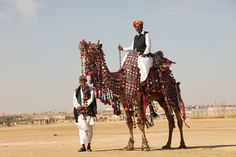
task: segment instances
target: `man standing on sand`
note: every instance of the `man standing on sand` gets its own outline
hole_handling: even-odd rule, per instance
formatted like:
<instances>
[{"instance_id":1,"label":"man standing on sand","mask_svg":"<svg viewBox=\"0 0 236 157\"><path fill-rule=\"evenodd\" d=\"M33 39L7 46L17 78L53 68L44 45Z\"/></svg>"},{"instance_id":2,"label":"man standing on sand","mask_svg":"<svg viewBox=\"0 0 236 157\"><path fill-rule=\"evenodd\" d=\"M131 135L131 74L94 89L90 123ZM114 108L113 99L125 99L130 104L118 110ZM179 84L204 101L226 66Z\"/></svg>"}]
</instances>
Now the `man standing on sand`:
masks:
<instances>
[{"instance_id":1,"label":"man standing on sand","mask_svg":"<svg viewBox=\"0 0 236 157\"><path fill-rule=\"evenodd\" d=\"M97 105L95 96L94 91L92 87L88 86L86 77L82 75L79 79L79 83L80 83L79 87L75 90L73 97L74 114L75 116L76 124L79 129L80 143L83 146L77 151L81 152L88 151L92 151L91 147L91 143L93 135L94 116L95 117L96 117L97 111ZM85 146L86 142L87 144L87 149Z\"/></svg>"}]
</instances>

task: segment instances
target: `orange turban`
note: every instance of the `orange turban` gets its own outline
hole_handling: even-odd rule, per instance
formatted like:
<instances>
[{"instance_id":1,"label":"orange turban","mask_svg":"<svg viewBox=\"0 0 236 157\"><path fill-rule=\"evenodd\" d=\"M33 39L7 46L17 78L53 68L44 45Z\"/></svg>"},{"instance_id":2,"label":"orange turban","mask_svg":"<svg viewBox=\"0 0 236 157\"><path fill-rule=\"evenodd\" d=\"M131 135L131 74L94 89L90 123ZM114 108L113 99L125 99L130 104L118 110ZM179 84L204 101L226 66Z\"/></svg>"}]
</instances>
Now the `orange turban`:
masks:
<instances>
[{"instance_id":1,"label":"orange turban","mask_svg":"<svg viewBox=\"0 0 236 157\"><path fill-rule=\"evenodd\" d=\"M137 20L133 22L133 25L134 27L139 26L143 26L143 21Z\"/></svg>"}]
</instances>

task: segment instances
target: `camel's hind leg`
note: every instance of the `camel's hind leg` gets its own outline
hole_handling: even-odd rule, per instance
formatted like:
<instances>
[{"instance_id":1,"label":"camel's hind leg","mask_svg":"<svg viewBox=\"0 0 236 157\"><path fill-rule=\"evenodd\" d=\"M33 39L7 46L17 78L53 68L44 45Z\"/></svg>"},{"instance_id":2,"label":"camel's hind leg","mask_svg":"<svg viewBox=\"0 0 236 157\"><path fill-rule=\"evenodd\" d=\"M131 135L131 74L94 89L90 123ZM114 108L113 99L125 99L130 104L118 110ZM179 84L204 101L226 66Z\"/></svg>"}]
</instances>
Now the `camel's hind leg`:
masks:
<instances>
[{"instance_id":1,"label":"camel's hind leg","mask_svg":"<svg viewBox=\"0 0 236 157\"><path fill-rule=\"evenodd\" d=\"M138 116L137 123L139 128L141 132L142 139L141 148L142 152L144 150L149 151L150 149L149 144L148 146L148 141L146 137L145 130L145 124L141 118L139 117Z\"/></svg>"},{"instance_id":2,"label":"camel's hind leg","mask_svg":"<svg viewBox=\"0 0 236 157\"><path fill-rule=\"evenodd\" d=\"M171 145L172 139L173 130L175 127L174 117L171 107L163 101L159 102L159 103L163 108L165 112L166 117L167 117L169 129L168 141L167 141L166 145L163 146L162 149L171 149Z\"/></svg>"},{"instance_id":3,"label":"camel's hind leg","mask_svg":"<svg viewBox=\"0 0 236 157\"><path fill-rule=\"evenodd\" d=\"M174 110L178 123L178 125L180 133L180 144L179 148L182 149L183 149L187 148L185 144L184 138L183 135L183 122L179 108L176 107Z\"/></svg>"}]
</instances>

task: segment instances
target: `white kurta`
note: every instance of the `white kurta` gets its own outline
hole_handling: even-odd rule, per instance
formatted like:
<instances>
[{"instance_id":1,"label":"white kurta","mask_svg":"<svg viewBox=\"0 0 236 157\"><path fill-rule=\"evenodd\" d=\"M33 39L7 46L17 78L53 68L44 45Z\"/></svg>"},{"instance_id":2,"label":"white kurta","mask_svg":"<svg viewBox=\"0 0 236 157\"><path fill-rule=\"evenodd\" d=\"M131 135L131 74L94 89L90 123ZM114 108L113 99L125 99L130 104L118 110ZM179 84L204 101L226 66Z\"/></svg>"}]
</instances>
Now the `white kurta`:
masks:
<instances>
[{"instance_id":1,"label":"white kurta","mask_svg":"<svg viewBox=\"0 0 236 157\"><path fill-rule=\"evenodd\" d=\"M76 123L77 126L79 130L80 144L91 143L93 135L93 126L94 124L93 117L89 116L86 116L86 119L81 113L78 117L78 123ZM82 100L81 104L78 103L76 96L76 92L74 92L73 99L73 105L76 109L77 108L80 106L87 107L85 103L84 105L83 99L84 95L83 96L82 87L80 92L81 96L81 100ZM89 106L92 102L94 98L94 92L92 89L90 93L91 95L91 96L89 100L87 100L87 105Z\"/></svg>"},{"instance_id":2,"label":"white kurta","mask_svg":"<svg viewBox=\"0 0 236 157\"><path fill-rule=\"evenodd\" d=\"M89 116L86 117L86 120L82 114L79 116L78 117L78 123L76 123L77 127L79 128L79 132L80 142L81 145L87 143L91 143L93 135L93 125L90 125L89 122L90 118L93 118Z\"/></svg>"},{"instance_id":3,"label":"white kurta","mask_svg":"<svg viewBox=\"0 0 236 157\"><path fill-rule=\"evenodd\" d=\"M145 57L139 56L138 59L138 66L140 70L140 80L141 82L146 80L147 77L150 69L153 64L153 58L151 57ZM146 33L145 38L146 48L143 54L147 54L151 52L151 42L150 38L149 33ZM130 47L123 48L124 51L133 51L133 46L134 42L133 41ZM122 64L123 67L123 63L124 63L127 56L127 54L126 54L123 59ZM142 31L141 34L144 34L144 31Z\"/></svg>"}]
</instances>

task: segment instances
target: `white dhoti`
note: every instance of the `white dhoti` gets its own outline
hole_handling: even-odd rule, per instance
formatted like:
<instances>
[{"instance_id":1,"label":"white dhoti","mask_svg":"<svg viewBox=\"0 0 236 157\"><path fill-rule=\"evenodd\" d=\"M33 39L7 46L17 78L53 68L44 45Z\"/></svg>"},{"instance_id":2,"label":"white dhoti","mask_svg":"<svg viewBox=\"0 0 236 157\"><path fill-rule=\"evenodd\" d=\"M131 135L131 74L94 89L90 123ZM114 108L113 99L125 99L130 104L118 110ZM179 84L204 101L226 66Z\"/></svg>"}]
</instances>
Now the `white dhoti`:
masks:
<instances>
[{"instance_id":1,"label":"white dhoti","mask_svg":"<svg viewBox=\"0 0 236 157\"><path fill-rule=\"evenodd\" d=\"M141 78L140 79L141 82L146 80L147 77L149 73L149 71L153 64L153 58L151 57L145 57L139 56L138 59L138 66L140 69Z\"/></svg>"},{"instance_id":2,"label":"white dhoti","mask_svg":"<svg viewBox=\"0 0 236 157\"><path fill-rule=\"evenodd\" d=\"M84 118L82 114L78 116L78 123L76 123L77 127L79 128L79 132L80 142L81 145L87 143L91 143L93 135L93 126L94 124L93 117L87 116L86 119Z\"/></svg>"},{"instance_id":3,"label":"white dhoti","mask_svg":"<svg viewBox=\"0 0 236 157\"><path fill-rule=\"evenodd\" d=\"M151 57L145 57L139 56L138 59L138 66L140 70L140 76L141 74L140 79L141 82L146 80L147 77L149 73L149 71L153 64L153 58ZM127 54L126 54L123 59L122 62L122 67L124 63L127 56Z\"/></svg>"}]
</instances>

